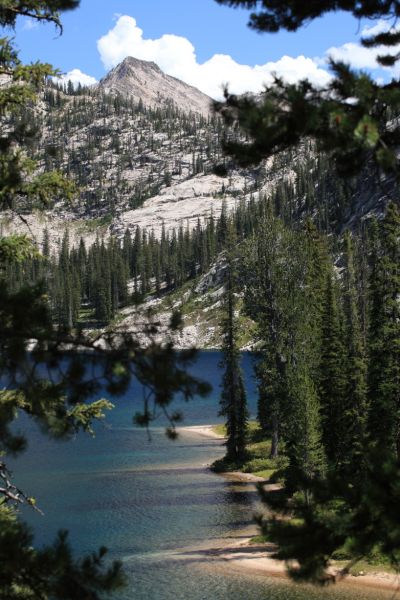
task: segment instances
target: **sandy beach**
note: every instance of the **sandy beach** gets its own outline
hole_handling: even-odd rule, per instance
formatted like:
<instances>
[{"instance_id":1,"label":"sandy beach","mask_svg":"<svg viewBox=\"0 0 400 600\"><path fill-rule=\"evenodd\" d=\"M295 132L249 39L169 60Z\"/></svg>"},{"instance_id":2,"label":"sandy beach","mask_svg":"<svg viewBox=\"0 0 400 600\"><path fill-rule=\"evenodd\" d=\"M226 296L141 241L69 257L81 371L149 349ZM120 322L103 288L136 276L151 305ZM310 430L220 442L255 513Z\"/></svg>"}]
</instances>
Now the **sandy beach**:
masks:
<instances>
[{"instance_id":1,"label":"sandy beach","mask_svg":"<svg viewBox=\"0 0 400 600\"><path fill-rule=\"evenodd\" d=\"M177 428L178 433L181 432L193 433L198 434L204 437L224 440L223 436L217 433L214 429L215 425L201 425L199 426L185 426Z\"/></svg>"},{"instance_id":2,"label":"sandy beach","mask_svg":"<svg viewBox=\"0 0 400 600\"><path fill-rule=\"evenodd\" d=\"M210 560L229 566L230 570L249 574L262 575L268 577L273 577L288 578L285 564L281 561L271 558L274 551L273 546L268 544L251 544L249 539L217 548L210 548L204 552ZM333 567L330 572L336 580L336 585L363 586L383 590L400 591L400 576L394 573L375 571L359 575L351 575L341 576L339 570Z\"/></svg>"},{"instance_id":3,"label":"sandy beach","mask_svg":"<svg viewBox=\"0 0 400 600\"><path fill-rule=\"evenodd\" d=\"M229 567L233 571L252 573L269 577L275 577L288 578L285 563L271 557L275 551L273 544L255 544L251 543L252 536L257 535L257 526L254 524L254 532L246 537L241 537L236 541L226 544L225 540L221 540L221 545L198 550L199 555L206 556L209 561ZM333 566L330 572L336 579L338 585L364 586L382 590L400 591L400 575L381 571L372 571L365 573L360 570L360 574L341 576L340 569ZM265 481L263 478L250 473L243 473L238 471L217 474L233 482L247 482L254 490L254 484ZM211 438L224 440L223 436L215 432L213 425L180 427L179 430Z\"/></svg>"}]
</instances>

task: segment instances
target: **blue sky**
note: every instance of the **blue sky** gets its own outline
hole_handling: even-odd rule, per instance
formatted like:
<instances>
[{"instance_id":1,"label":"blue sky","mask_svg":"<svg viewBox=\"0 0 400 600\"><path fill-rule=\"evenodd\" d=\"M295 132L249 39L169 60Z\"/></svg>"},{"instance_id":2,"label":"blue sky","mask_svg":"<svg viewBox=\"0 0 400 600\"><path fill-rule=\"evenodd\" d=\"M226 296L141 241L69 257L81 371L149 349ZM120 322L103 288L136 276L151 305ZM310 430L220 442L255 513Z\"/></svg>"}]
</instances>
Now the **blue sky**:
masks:
<instances>
[{"instance_id":1,"label":"blue sky","mask_svg":"<svg viewBox=\"0 0 400 600\"><path fill-rule=\"evenodd\" d=\"M259 34L247 28L249 10L225 8L210 0L82 0L79 9L63 14L64 34L57 38L54 28L48 25L37 25L23 19L17 24L16 39L24 61L37 60L48 61L74 77L85 80L81 73L98 80L113 66L128 54L157 62L163 70L196 86L215 97L219 94L223 83L228 83L232 91L240 92L250 89L254 91L270 80L272 72L277 72L291 80L305 76L322 85L327 82L326 52L334 47L336 56L354 62L355 66L368 69L376 68L374 53L360 48L357 42L365 25L344 13L332 14L316 21L296 33ZM388 76L393 74L376 71L378 75Z\"/></svg>"}]
</instances>

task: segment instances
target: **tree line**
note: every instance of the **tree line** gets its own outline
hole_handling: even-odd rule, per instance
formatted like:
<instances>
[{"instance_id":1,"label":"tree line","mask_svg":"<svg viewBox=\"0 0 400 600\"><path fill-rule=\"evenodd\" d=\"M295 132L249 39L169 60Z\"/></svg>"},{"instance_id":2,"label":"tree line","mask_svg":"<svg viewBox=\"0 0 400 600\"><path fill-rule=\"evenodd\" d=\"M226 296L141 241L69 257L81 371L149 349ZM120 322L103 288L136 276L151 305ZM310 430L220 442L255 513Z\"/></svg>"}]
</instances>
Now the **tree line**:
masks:
<instances>
[{"instance_id":1,"label":"tree line","mask_svg":"<svg viewBox=\"0 0 400 600\"><path fill-rule=\"evenodd\" d=\"M278 517L264 522L263 529L269 540L279 544L278 557L287 560L299 560L300 568L292 569L292 575L321 582L326 581L328 560L336 553L349 560L377 552L396 565L396 518L390 508L397 497L378 482L388 474L382 469L392 469L395 485L400 448L400 211L395 203L389 203L383 218L370 217L354 231L347 231L341 236L323 235L310 220L293 226L277 216L273 203L267 203L256 232L238 246L228 262L237 266L229 269L225 293L226 317L224 324L223 364L225 371L220 407L227 424L227 460L240 467L246 459L246 437L247 419L235 339L235 317L232 310L232 272L236 272L236 292L244 290L244 310L257 323L258 357L255 372L258 383L258 422L266 440L271 439L271 459L277 470L274 477L282 483L282 489L272 493L261 491L265 501ZM387 518L381 510L382 502L387 508Z\"/></svg>"},{"instance_id":2,"label":"tree line","mask_svg":"<svg viewBox=\"0 0 400 600\"><path fill-rule=\"evenodd\" d=\"M63 327L72 328L83 323L88 310L94 320L102 324L108 324L123 306L143 300L150 292L159 295L178 288L185 282L205 272L225 246L230 218L228 214L226 200L221 200L221 214L216 218L211 214L204 224L199 218L194 229L182 225L176 230L168 231L163 227L159 238L137 226L133 230L127 229L122 239L111 237L107 240L98 237L89 248L82 237L77 247L72 247L68 229L64 234L58 252L51 251L48 232L44 232L41 257L35 256L21 262L7 264L6 274L10 288L15 292L28 282L34 284L40 282L44 283L54 321ZM233 216L239 236L246 237L254 228L258 212L257 204L253 197L247 205L243 198L238 204Z\"/></svg>"}]
</instances>

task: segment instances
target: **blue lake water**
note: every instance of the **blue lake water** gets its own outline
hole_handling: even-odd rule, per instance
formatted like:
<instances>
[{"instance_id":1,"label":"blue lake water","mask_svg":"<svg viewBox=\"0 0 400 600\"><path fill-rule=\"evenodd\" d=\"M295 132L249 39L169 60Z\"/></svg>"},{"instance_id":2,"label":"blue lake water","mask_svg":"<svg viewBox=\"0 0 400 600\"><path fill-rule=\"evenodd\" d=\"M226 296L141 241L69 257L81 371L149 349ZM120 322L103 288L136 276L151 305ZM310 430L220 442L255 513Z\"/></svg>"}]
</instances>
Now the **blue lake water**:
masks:
<instances>
[{"instance_id":1,"label":"blue lake water","mask_svg":"<svg viewBox=\"0 0 400 600\"><path fill-rule=\"evenodd\" d=\"M51 542L59 528L69 529L71 542L77 553L85 553L104 545L108 547L110 558L122 559L128 580L127 588L115 595L116 600L306 600L333 599L366 600L378 597L375 591L356 591L340 588L323 590L294 585L279 579L236 571L226 562L217 562L205 550L244 536L254 526L252 517L257 494L248 484L231 482L209 471L206 466L225 453L220 441L184 430L174 443L165 438L162 421L153 429L150 442L145 431L132 427L132 416L142 405L134 389L116 401L116 406L102 427L98 427L95 438L83 435L64 443L51 441L31 426L29 436L29 450L13 464L18 483L30 495L34 496L45 513L44 517L25 509L24 516L35 530L37 544ZM184 410L185 425L218 423L218 399L221 374L218 365L220 357L217 352L202 352L191 372L209 381L215 389L208 399L194 399L188 403L177 400L175 406ZM245 353L242 360L248 394L250 413L255 415L256 393L252 370L253 356Z\"/></svg>"}]
</instances>

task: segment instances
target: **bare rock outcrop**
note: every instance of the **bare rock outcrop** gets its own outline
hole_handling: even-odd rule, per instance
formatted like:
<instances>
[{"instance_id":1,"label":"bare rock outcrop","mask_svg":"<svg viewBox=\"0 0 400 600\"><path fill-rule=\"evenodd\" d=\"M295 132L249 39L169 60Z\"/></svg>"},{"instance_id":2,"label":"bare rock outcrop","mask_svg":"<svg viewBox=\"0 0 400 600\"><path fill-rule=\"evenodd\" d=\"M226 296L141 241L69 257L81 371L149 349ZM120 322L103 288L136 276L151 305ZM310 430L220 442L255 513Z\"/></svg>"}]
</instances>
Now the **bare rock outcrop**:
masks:
<instances>
[{"instance_id":1,"label":"bare rock outcrop","mask_svg":"<svg viewBox=\"0 0 400 600\"><path fill-rule=\"evenodd\" d=\"M155 107L164 106L170 104L185 112L197 112L207 116L212 113L212 99L194 87L189 85L174 77L167 75L153 62L140 60L133 57L127 57L101 80L97 87L98 91L108 94L113 93L119 93L125 96L133 98L136 102L142 101L144 106Z\"/></svg>"}]
</instances>

